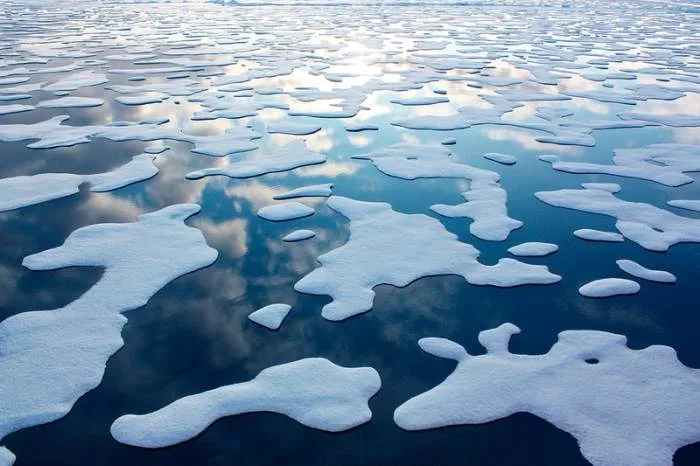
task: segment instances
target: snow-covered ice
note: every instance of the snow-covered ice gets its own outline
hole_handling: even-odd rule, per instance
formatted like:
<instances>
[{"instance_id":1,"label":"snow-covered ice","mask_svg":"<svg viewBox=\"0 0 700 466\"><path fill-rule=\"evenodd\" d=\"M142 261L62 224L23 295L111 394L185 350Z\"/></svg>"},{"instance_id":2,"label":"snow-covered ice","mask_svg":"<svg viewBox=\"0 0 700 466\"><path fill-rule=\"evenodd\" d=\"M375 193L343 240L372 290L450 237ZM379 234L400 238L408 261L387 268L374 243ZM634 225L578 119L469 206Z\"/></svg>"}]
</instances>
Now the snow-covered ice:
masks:
<instances>
[{"instance_id":1,"label":"snow-covered ice","mask_svg":"<svg viewBox=\"0 0 700 466\"><path fill-rule=\"evenodd\" d=\"M257 215L266 220L278 222L293 220L313 215L315 209L295 201L283 203L266 206L258 210Z\"/></svg>"},{"instance_id":2,"label":"snow-covered ice","mask_svg":"<svg viewBox=\"0 0 700 466\"><path fill-rule=\"evenodd\" d=\"M316 235L315 231L304 229L300 229L289 233L282 238L284 242L296 242L306 240L315 237Z\"/></svg>"},{"instance_id":3,"label":"snow-covered ice","mask_svg":"<svg viewBox=\"0 0 700 466\"><path fill-rule=\"evenodd\" d=\"M583 296L593 298L603 298L622 295L629 295L636 294L640 289L640 285L636 282L631 280L618 278L605 278L589 282L579 288L579 293Z\"/></svg>"},{"instance_id":4,"label":"snow-covered ice","mask_svg":"<svg viewBox=\"0 0 700 466\"><path fill-rule=\"evenodd\" d=\"M303 197L327 197L331 195L333 186L333 183L322 183L324 184L311 185L300 187L274 196L274 200L279 200Z\"/></svg>"},{"instance_id":5,"label":"snow-covered ice","mask_svg":"<svg viewBox=\"0 0 700 466\"><path fill-rule=\"evenodd\" d=\"M291 305L280 303L274 303L276 304L271 304L255 311L248 315L248 318L255 323L272 330L278 330L291 309Z\"/></svg>"},{"instance_id":6,"label":"snow-covered ice","mask_svg":"<svg viewBox=\"0 0 700 466\"><path fill-rule=\"evenodd\" d=\"M538 242L527 242L509 248L508 252L516 256L521 256L526 257L530 256L535 257L542 256L546 256L555 252L559 249L558 245L550 243Z\"/></svg>"},{"instance_id":7,"label":"snow-covered ice","mask_svg":"<svg viewBox=\"0 0 700 466\"><path fill-rule=\"evenodd\" d=\"M649 269L631 260L625 259L616 260L616 263L620 268L622 270L633 276L647 280L664 283L676 283L676 277L671 273L666 271Z\"/></svg>"}]
</instances>

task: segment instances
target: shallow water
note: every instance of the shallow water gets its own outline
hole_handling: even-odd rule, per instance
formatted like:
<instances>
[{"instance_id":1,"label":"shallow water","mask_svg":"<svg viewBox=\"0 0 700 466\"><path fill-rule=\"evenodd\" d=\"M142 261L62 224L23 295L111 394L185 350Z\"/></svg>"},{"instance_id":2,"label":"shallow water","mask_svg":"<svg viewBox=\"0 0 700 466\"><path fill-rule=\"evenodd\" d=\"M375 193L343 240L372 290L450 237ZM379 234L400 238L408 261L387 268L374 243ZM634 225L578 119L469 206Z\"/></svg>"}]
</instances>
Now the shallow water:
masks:
<instances>
[{"instance_id":1,"label":"shallow water","mask_svg":"<svg viewBox=\"0 0 700 466\"><path fill-rule=\"evenodd\" d=\"M562 173L536 158L542 154L557 154L564 160L609 164L615 148L639 148L658 143L700 144L700 128L663 126L593 131L594 147L540 143L534 139L543 133L514 126L487 124L453 131L409 130L390 123L408 116L454 115L461 106L486 106L478 93L494 94L494 87L472 88L463 81L434 80L418 90L370 92L354 119L289 116L285 110L266 109L243 119L189 120L201 107L184 96L142 106L119 105L107 84L177 83L162 73L148 74L144 83L126 80L137 73L113 74L109 69L182 66L166 64L138 65L132 60L109 60L87 68L106 72L110 83L78 89L70 95L103 98L106 104L96 108L42 109L0 116L0 125L40 122L57 115L71 115L64 124L82 126L168 117L164 127L200 135L222 134L227 127L249 124L262 135L258 152L216 158L192 153L190 143L173 141L112 141L95 137L89 143L50 149L29 149L27 141L1 142L0 173L5 177L53 172L97 173L117 168L147 147L165 143L171 149L156 157L157 177L110 192L95 193L84 187L76 195L0 214L0 320L29 310L57 308L75 300L99 280L100 268L76 267L40 273L21 267L23 257L60 245L74 229L98 223L135 221L140 214L185 201L201 204L202 212L189 220L220 253L215 264L172 281L143 307L130 312L122 335L126 345L109 360L102 384L79 399L69 414L60 420L9 434L1 443L17 455L16 465L219 464L509 464L586 464L573 437L531 414L519 414L487 424L406 433L394 424L391 414L399 404L441 382L455 364L424 354L417 345L418 338L437 335L463 344L473 354L484 353L476 339L478 332L511 321L524 331L512 339L511 352L539 354L547 352L562 329L597 329L626 335L633 349L661 343L675 348L682 364L700 369L694 301L700 249L697 244L678 244L663 253L649 252L633 242L601 243L578 240L571 232L582 227L614 231L614 218L552 207L534 198L537 191L579 187L581 182L616 182L622 186L619 198L653 204L696 219L700 214L664 206L670 199L700 199L699 180L677 188L630 178ZM254 78L244 83L255 88L317 86L327 90L364 83L371 74L393 80L404 69L435 70L410 61L412 44L419 39L449 41L447 48L436 53L492 55L488 72L524 81L509 88L550 93L601 88L579 74L658 66L670 74L700 75L697 12L681 5L630 4L612 8L592 2L584 7L436 6L350 7L306 6L228 6L205 3L169 4L25 5L18 1L0 10L2 61L46 55L48 64L0 65L0 72L23 66L40 70L26 83L53 82L67 74L40 71L78 61L60 54L88 51L91 60L119 53L141 53L173 59L163 51L183 49L182 57L198 60L230 59L237 63L203 68L233 76L263 65L290 62L295 70L281 76ZM372 311L339 323L322 319L321 308L330 298L296 293L292 285L318 265L316 257L348 241L348 221L315 197L299 200L316 208L314 216L276 224L257 217L256 210L273 202L272 196L301 186L331 182L334 194L361 200L389 202L397 212L427 214L480 251L483 264L495 264L511 246L529 241L555 242L560 251L544 258L524 258L524 263L543 264L564 279L555 285L506 288L472 286L457 276L425 277L403 288L380 284ZM119 415L153 411L182 396L249 379L268 366L319 355L345 366L372 366L382 375L382 389L370 402L373 421L348 432L333 434L307 428L288 418L267 412L220 419L197 438L171 448L148 450L121 445L111 438L108 427ZM468 232L469 219L441 217L430 210L432 204L458 204L469 185L465 180L448 178L405 180L384 175L368 161L349 158L400 142L437 144L449 136L458 140L450 149L458 161L500 173L509 215L525 224L502 242L482 241ZM558 102L527 102L504 118L531 122L538 105L572 109L576 123L613 119L622 111L699 115L700 84L656 81L660 75L638 73L635 81L609 80L617 89L638 82L685 89L686 96L672 101L649 100L632 106L579 98ZM326 163L247 179L214 177L186 181L185 173L262 153L269 147L300 139L329 158ZM583 284L602 277L627 277L614 262L623 258L677 275L673 285L642 281L638 295L598 299L585 298L576 291ZM558 73L558 85L539 84L517 61L555 66L542 55L552 47L572 56L570 63L608 57L607 70L587 69ZM246 319L250 312L276 301L293 305L280 330L273 332ZM322 124L323 130L310 136L266 135L265 124L277 120ZM283 102L300 111L329 111L328 101L301 102L285 93L238 98L255 102ZM429 96L435 88L445 89L451 103L410 107L390 103L391 98ZM679 449L674 464L700 464L700 443ZM296 244L280 241L287 233L301 228L315 230L317 237ZM331 72L351 74L337 83L313 73L312 64L329 64ZM482 158L488 151L516 155L517 164L507 167ZM239 51L188 56L189 47L218 45ZM215 93L215 79L184 68L190 77ZM343 128L349 122L375 124L380 130L351 133ZM18 103L33 105L54 95L40 89ZM627 54L617 62L615 45L624 44ZM409 253L421 255L420 243ZM466 74L453 69L446 76Z\"/></svg>"}]
</instances>

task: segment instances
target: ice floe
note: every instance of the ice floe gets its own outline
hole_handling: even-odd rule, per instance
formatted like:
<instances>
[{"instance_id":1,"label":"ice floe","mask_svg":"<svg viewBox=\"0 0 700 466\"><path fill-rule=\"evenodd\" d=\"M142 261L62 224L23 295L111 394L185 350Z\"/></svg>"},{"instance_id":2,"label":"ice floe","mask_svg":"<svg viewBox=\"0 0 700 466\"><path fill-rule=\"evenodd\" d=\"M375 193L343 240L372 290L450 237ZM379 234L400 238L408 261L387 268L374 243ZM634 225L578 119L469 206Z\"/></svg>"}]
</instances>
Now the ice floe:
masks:
<instances>
[{"instance_id":1,"label":"ice floe","mask_svg":"<svg viewBox=\"0 0 700 466\"><path fill-rule=\"evenodd\" d=\"M315 237L316 235L315 231L304 229L299 229L301 230L296 230L288 234L281 239L286 242L296 242L306 240Z\"/></svg>"},{"instance_id":2,"label":"ice floe","mask_svg":"<svg viewBox=\"0 0 700 466\"><path fill-rule=\"evenodd\" d=\"M104 104L104 100L99 98L70 96L47 100L43 100L37 103L36 107L45 108L87 108L100 106Z\"/></svg>"},{"instance_id":3,"label":"ice floe","mask_svg":"<svg viewBox=\"0 0 700 466\"><path fill-rule=\"evenodd\" d=\"M492 266L483 265L477 261L479 251L469 244L461 242L436 219L420 214L405 214L394 211L388 203L363 202L339 196L330 196L327 205L350 220L350 239L346 244L318 257L321 266L302 278L295 286L296 291L320 295L330 295L334 301L324 306L322 316L330 320L342 320L369 310L373 307L374 292L373 288L380 284L404 286L422 277L436 275L460 275L471 284L507 287L529 284L549 284L558 282L562 277L549 272L547 266L531 265L507 258L502 259ZM418 244L421 248L421 255L413 253Z\"/></svg>"},{"instance_id":4,"label":"ice floe","mask_svg":"<svg viewBox=\"0 0 700 466\"><path fill-rule=\"evenodd\" d=\"M640 285L636 282L631 280L618 278L605 278L589 282L579 288L579 293L583 296L593 298L603 298L624 295L629 295L636 294L640 289Z\"/></svg>"},{"instance_id":5,"label":"ice floe","mask_svg":"<svg viewBox=\"0 0 700 466\"><path fill-rule=\"evenodd\" d=\"M504 165L514 165L517 161L516 157L508 154L496 153L488 153L483 155L484 158Z\"/></svg>"},{"instance_id":6,"label":"ice floe","mask_svg":"<svg viewBox=\"0 0 700 466\"><path fill-rule=\"evenodd\" d=\"M620 234L615 232L611 232L585 228L576 230L572 233L578 238L590 241L607 242L624 242L624 237Z\"/></svg>"},{"instance_id":7,"label":"ice floe","mask_svg":"<svg viewBox=\"0 0 700 466\"><path fill-rule=\"evenodd\" d=\"M181 398L155 412L142 415L129 414L118 418L111 426L112 436L121 443L148 448L158 448L173 445L195 437L215 421L223 417L252 412L274 412L288 416L306 426L332 432L344 431L368 422L373 417L367 402L381 387L380 375L371 367L346 368L322 358L308 358L267 368L262 371L251 381L221 387L205 392Z\"/></svg>"},{"instance_id":8,"label":"ice floe","mask_svg":"<svg viewBox=\"0 0 700 466\"><path fill-rule=\"evenodd\" d=\"M647 280L664 283L676 283L676 278L672 273L665 271L648 269L631 260L625 259L616 260L616 263L620 268L622 270L633 276Z\"/></svg>"},{"instance_id":9,"label":"ice floe","mask_svg":"<svg viewBox=\"0 0 700 466\"><path fill-rule=\"evenodd\" d=\"M298 188L279 194L274 195L274 200L280 200L303 197L327 197L331 195L333 186L333 183L322 183L324 184L309 185Z\"/></svg>"},{"instance_id":10,"label":"ice floe","mask_svg":"<svg viewBox=\"0 0 700 466\"><path fill-rule=\"evenodd\" d=\"M295 201L285 203L270 205L262 208L258 210L257 215L266 220L278 222L293 220L313 215L315 209Z\"/></svg>"},{"instance_id":11,"label":"ice floe","mask_svg":"<svg viewBox=\"0 0 700 466\"><path fill-rule=\"evenodd\" d=\"M516 256L533 257L546 256L555 252L559 249L558 245L550 243L538 242L527 242L512 247L508 249L508 252Z\"/></svg>"},{"instance_id":12,"label":"ice floe","mask_svg":"<svg viewBox=\"0 0 700 466\"><path fill-rule=\"evenodd\" d=\"M700 212L700 200L671 200L666 203L670 206L674 207L693 211Z\"/></svg>"},{"instance_id":13,"label":"ice floe","mask_svg":"<svg viewBox=\"0 0 700 466\"><path fill-rule=\"evenodd\" d=\"M291 306L287 304L275 303L276 304L271 304L255 311L248 315L248 318L252 321L271 330L278 330L291 309Z\"/></svg>"},{"instance_id":14,"label":"ice floe","mask_svg":"<svg viewBox=\"0 0 700 466\"><path fill-rule=\"evenodd\" d=\"M444 338L424 338L419 341L421 348L432 355L458 361L455 370L438 386L407 401L394 411L394 420L403 429L420 430L460 424L480 424L494 421L521 412L532 413L574 436L584 457L596 466L672 465L675 451L685 445L700 441L700 415L695 407L700 401L700 376L697 370L684 366L677 358L675 351L668 346L654 345L639 350L629 349L623 335L594 330L569 330L559 333L558 340L545 355L513 354L508 349L511 336L521 331L515 325L507 323L479 334L479 341L487 351L485 355L472 356L460 345Z\"/></svg>"},{"instance_id":15,"label":"ice floe","mask_svg":"<svg viewBox=\"0 0 700 466\"><path fill-rule=\"evenodd\" d=\"M318 132L323 128L319 125L301 123L283 122L275 122L267 125L266 129L268 133L272 134L277 133L293 135L309 135Z\"/></svg>"}]
</instances>

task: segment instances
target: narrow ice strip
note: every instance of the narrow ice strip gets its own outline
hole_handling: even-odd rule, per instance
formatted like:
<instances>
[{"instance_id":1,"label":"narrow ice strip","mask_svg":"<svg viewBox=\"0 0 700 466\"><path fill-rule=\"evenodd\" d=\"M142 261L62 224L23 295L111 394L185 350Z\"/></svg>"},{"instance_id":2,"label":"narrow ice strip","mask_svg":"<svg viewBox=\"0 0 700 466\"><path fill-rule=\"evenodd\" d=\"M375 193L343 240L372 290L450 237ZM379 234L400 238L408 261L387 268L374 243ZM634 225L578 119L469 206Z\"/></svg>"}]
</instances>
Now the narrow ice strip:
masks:
<instances>
[{"instance_id":1,"label":"narrow ice strip","mask_svg":"<svg viewBox=\"0 0 700 466\"><path fill-rule=\"evenodd\" d=\"M0 105L0 115L12 114L17 113L29 111L33 110L35 107L31 105L17 104L11 104L7 105Z\"/></svg>"},{"instance_id":2,"label":"narrow ice strip","mask_svg":"<svg viewBox=\"0 0 700 466\"><path fill-rule=\"evenodd\" d=\"M23 265L31 270L53 270L74 266L104 267L100 280L76 300L59 309L22 312L0 322L0 391L0 439L21 429L47 423L65 416L80 397L100 384L108 358L123 346L121 331L127 320L122 314L144 306L152 296L170 282L181 276L212 264L218 256L216 250L208 247L201 232L184 224L185 220L201 210L197 204L179 204L139 216L138 222L130 223L89 225L72 232L62 245L24 258Z\"/></svg>"},{"instance_id":3,"label":"narrow ice strip","mask_svg":"<svg viewBox=\"0 0 700 466\"><path fill-rule=\"evenodd\" d=\"M282 238L283 241L288 242L296 242L306 240L315 237L316 235L315 231L304 229L299 229L301 230L296 230L288 234Z\"/></svg>"},{"instance_id":4,"label":"narrow ice strip","mask_svg":"<svg viewBox=\"0 0 700 466\"><path fill-rule=\"evenodd\" d=\"M391 99L390 102L393 103L406 106L424 106L436 104L449 102L449 98L445 96L436 95L434 96L412 97L403 97Z\"/></svg>"},{"instance_id":5,"label":"narrow ice strip","mask_svg":"<svg viewBox=\"0 0 700 466\"><path fill-rule=\"evenodd\" d=\"M310 135L321 130L322 127L319 125L299 123L283 122L276 122L267 124L266 131L271 134L276 134L276 133L292 135Z\"/></svg>"},{"instance_id":6,"label":"narrow ice strip","mask_svg":"<svg viewBox=\"0 0 700 466\"><path fill-rule=\"evenodd\" d=\"M206 176L223 175L234 178L245 178L259 176L269 173L287 171L300 167L322 163L326 162L326 155L309 149L304 141L293 141L283 146L270 149L262 156L232 163L226 166L209 168L191 172L185 176L189 179L198 179Z\"/></svg>"},{"instance_id":7,"label":"narrow ice strip","mask_svg":"<svg viewBox=\"0 0 700 466\"><path fill-rule=\"evenodd\" d=\"M145 105L156 103L161 103L168 97L164 95L162 96L119 96L115 97L116 101L124 105L134 106Z\"/></svg>"},{"instance_id":8,"label":"narrow ice strip","mask_svg":"<svg viewBox=\"0 0 700 466\"><path fill-rule=\"evenodd\" d=\"M551 284L561 280L560 276L550 273L546 266L525 264L509 258L502 259L495 265L487 266L478 262L479 251L469 244L461 242L436 219L422 214L405 214L394 211L389 204L359 201L339 196L331 196L327 202L328 206L350 220L350 238L346 244L318 257L321 266L308 274L295 284L296 291L310 294L331 296L332 302L324 306L322 314L327 320L339 321L370 310L373 305L375 285L386 284L402 287L422 277L438 275L460 275L471 284L507 287L529 284ZM421 248L421 254L415 254L416 248Z\"/></svg>"},{"instance_id":9,"label":"narrow ice strip","mask_svg":"<svg viewBox=\"0 0 700 466\"><path fill-rule=\"evenodd\" d=\"M483 155L484 158L504 165L514 165L517 161L516 157L508 154L496 153L488 153Z\"/></svg>"},{"instance_id":10,"label":"narrow ice strip","mask_svg":"<svg viewBox=\"0 0 700 466\"><path fill-rule=\"evenodd\" d=\"M280 200L303 197L329 197L332 193L333 183L325 183L323 184L310 185L294 189L274 196L273 199Z\"/></svg>"},{"instance_id":11,"label":"narrow ice strip","mask_svg":"<svg viewBox=\"0 0 700 466\"><path fill-rule=\"evenodd\" d=\"M155 412L142 415L128 414L117 419L112 425L110 430L113 437L121 443L146 448L161 448L186 441L198 435L218 419L243 413L262 412L272 412L285 415L308 427L333 432L344 431L368 422L373 417L367 401L377 393L381 386L380 375L371 367L345 368L322 358L308 358L267 368L262 371L251 381L224 386L208 391L181 398Z\"/></svg>"},{"instance_id":12,"label":"narrow ice strip","mask_svg":"<svg viewBox=\"0 0 700 466\"><path fill-rule=\"evenodd\" d=\"M67 173L48 173L29 176L20 176L0 179L0 211L12 210L72 195L78 192L80 184L87 183L92 185L91 191L100 192L114 190L130 184L148 179L158 174L158 168L153 165L154 156L150 154L142 154L133 157L130 162L112 171L93 175L79 175Z\"/></svg>"},{"instance_id":13,"label":"narrow ice strip","mask_svg":"<svg viewBox=\"0 0 700 466\"><path fill-rule=\"evenodd\" d=\"M633 112L624 112L617 115L623 119L628 119L639 120L662 124L663 125L673 127L700 127L700 116L696 115L679 114L677 115L669 115L645 113Z\"/></svg>"},{"instance_id":14,"label":"narrow ice strip","mask_svg":"<svg viewBox=\"0 0 700 466\"><path fill-rule=\"evenodd\" d=\"M295 201L279 204L277 204L264 207L258 210L257 215L266 220L278 222L293 220L313 215L315 209Z\"/></svg>"},{"instance_id":15,"label":"narrow ice strip","mask_svg":"<svg viewBox=\"0 0 700 466\"><path fill-rule=\"evenodd\" d=\"M677 215L671 212L652 205L639 202L631 202L618 199L614 194L607 191L592 189L563 189L556 191L543 191L535 193L536 197L542 201L553 206L616 217L617 221L615 226L624 237L649 250L656 251L665 251L674 244L685 242L700 242L700 219L696 219Z\"/></svg>"},{"instance_id":16,"label":"narrow ice strip","mask_svg":"<svg viewBox=\"0 0 700 466\"><path fill-rule=\"evenodd\" d=\"M36 106L40 108L87 108L100 106L104 104L104 100L99 98L72 96L68 96L55 99L39 101Z\"/></svg>"},{"instance_id":17,"label":"narrow ice strip","mask_svg":"<svg viewBox=\"0 0 700 466\"><path fill-rule=\"evenodd\" d=\"M584 240L602 242L624 242L624 237L620 234L615 232L611 232L592 229L578 229L573 232L574 236Z\"/></svg>"},{"instance_id":18,"label":"narrow ice strip","mask_svg":"<svg viewBox=\"0 0 700 466\"><path fill-rule=\"evenodd\" d=\"M579 293L583 296L591 298L603 298L624 295L632 295L638 293L640 289L640 285L636 282L628 279L612 278L605 278L589 282L579 288Z\"/></svg>"},{"instance_id":19,"label":"narrow ice strip","mask_svg":"<svg viewBox=\"0 0 700 466\"><path fill-rule=\"evenodd\" d=\"M379 127L373 124L365 123L359 122L361 123L349 123L345 125L345 130L349 132L374 131L378 131Z\"/></svg>"},{"instance_id":20,"label":"narrow ice strip","mask_svg":"<svg viewBox=\"0 0 700 466\"><path fill-rule=\"evenodd\" d=\"M53 83L43 87L43 90L51 92L62 91L73 91L81 88L94 86L108 82L108 79L104 73L98 72L91 70L85 70L64 77Z\"/></svg>"},{"instance_id":21,"label":"narrow ice strip","mask_svg":"<svg viewBox=\"0 0 700 466\"><path fill-rule=\"evenodd\" d=\"M663 283L676 283L676 277L672 273L665 271L648 269L631 260L623 259L615 261L621 270L635 277L651 281Z\"/></svg>"},{"instance_id":22,"label":"narrow ice strip","mask_svg":"<svg viewBox=\"0 0 700 466\"><path fill-rule=\"evenodd\" d=\"M558 245L550 243L538 242L527 242L512 247L507 250L510 253L516 256L529 257L537 257L546 256L555 252L559 249Z\"/></svg>"},{"instance_id":23,"label":"narrow ice strip","mask_svg":"<svg viewBox=\"0 0 700 466\"><path fill-rule=\"evenodd\" d=\"M673 207L680 208L697 212L700 212L700 200L672 200L667 202L667 204Z\"/></svg>"},{"instance_id":24,"label":"narrow ice strip","mask_svg":"<svg viewBox=\"0 0 700 466\"><path fill-rule=\"evenodd\" d=\"M423 338L418 343L424 351L438 357L456 360L458 365L445 380L435 387L410 399L395 410L394 419L398 426L407 430L422 430L460 424L484 424L522 412L528 412L571 434L577 441L583 456L595 466L672 465L674 452L685 445L700 441L700 414L696 408L700 402L700 371L683 365L677 358L675 350L667 346L653 345L640 350L630 349L625 336L596 330L569 330L559 333L557 341L547 353L535 355L511 353L508 348L511 337L521 331L514 324L506 323L494 329L482 331L478 340L488 353L472 356L460 345L444 338Z\"/></svg>"},{"instance_id":25,"label":"narrow ice strip","mask_svg":"<svg viewBox=\"0 0 700 466\"><path fill-rule=\"evenodd\" d=\"M248 315L249 320L257 324L265 327L271 330L275 330L279 329L282 323L290 311L292 306L280 303L275 304L271 304L255 311Z\"/></svg>"},{"instance_id":26,"label":"narrow ice strip","mask_svg":"<svg viewBox=\"0 0 700 466\"><path fill-rule=\"evenodd\" d=\"M616 193L621 190L621 186L616 183L606 183L589 182L585 183L581 183L581 187L588 189L596 189L610 192L611 193Z\"/></svg>"}]
</instances>

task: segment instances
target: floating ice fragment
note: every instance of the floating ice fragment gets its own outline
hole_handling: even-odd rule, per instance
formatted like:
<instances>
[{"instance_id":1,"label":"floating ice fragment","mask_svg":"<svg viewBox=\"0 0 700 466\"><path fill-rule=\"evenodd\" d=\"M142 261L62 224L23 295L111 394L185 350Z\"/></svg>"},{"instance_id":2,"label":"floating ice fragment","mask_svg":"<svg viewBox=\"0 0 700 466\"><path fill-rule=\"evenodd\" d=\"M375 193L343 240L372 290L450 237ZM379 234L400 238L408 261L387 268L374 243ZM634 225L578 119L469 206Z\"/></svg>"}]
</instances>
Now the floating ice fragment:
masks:
<instances>
[{"instance_id":1,"label":"floating ice fragment","mask_svg":"<svg viewBox=\"0 0 700 466\"><path fill-rule=\"evenodd\" d=\"M422 277L437 275L462 275L470 284L508 287L529 284L549 284L559 282L561 277L549 272L546 266L525 264L512 259L504 258L492 266L481 265L477 260L479 253L472 245L458 241L457 236L447 231L438 220L421 214L405 214L394 211L389 204L358 201L338 196L330 196L327 205L350 220L350 239L346 244L317 258L321 266L308 274L295 284L295 289L300 292L321 295L330 295L334 301L324 306L322 314L325 319L339 321L372 309L374 294L373 288L383 283L402 287ZM420 256L414 253L418 244L422 248Z\"/></svg>"},{"instance_id":2,"label":"floating ice fragment","mask_svg":"<svg viewBox=\"0 0 700 466\"><path fill-rule=\"evenodd\" d=\"M676 283L676 278L673 274L666 271L648 269L633 261L625 259L616 260L616 264L624 271L635 277L657 282L666 283Z\"/></svg>"},{"instance_id":3,"label":"floating ice fragment","mask_svg":"<svg viewBox=\"0 0 700 466\"><path fill-rule=\"evenodd\" d=\"M47 108L84 108L100 106L104 104L104 99L96 98L73 96L69 96L56 99L44 100L37 103L36 107Z\"/></svg>"},{"instance_id":4,"label":"floating ice fragment","mask_svg":"<svg viewBox=\"0 0 700 466\"><path fill-rule=\"evenodd\" d=\"M279 204L277 204L264 207L258 210L257 215L266 220L275 222L293 220L313 215L315 209L295 201Z\"/></svg>"},{"instance_id":5,"label":"floating ice fragment","mask_svg":"<svg viewBox=\"0 0 700 466\"><path fill-rule=\"evenodd\" d=\"M376 131L380 128L375 125L367 123L349 123L345 125L345 130L351 132L372 131Z\"/></svg>"},{"instance_id":6,"label":"floating ice fragment","mask_svg":"<svg viewBox=\"0 0 700 466\"><path fill-rule=\"evenodd\" d=\"M56 91L73 91L81 88L94 86L108 82L107 76L103 73L90 70L84 70L64 77L53 83L43 87L43 90L51 92Z\"/></svg>"},{"instance_id":7,"label":"floating ice fragment","mask_svg":"<svg viewBox=\"0 0 700 466\"><path fill-rule=\"evenodd\" d=\"M628 279L612 278L605 278L589 282L579 288L579 293L583 296L593 298L603 298L624 295L630 295L638 293L640 289L640 285L636 282Z\"/></svg>"},{"instance_id":8,"label":"floating ice fragment","mask_svg":"<svg viewBox=\"0 0 700 466\"><path fill-rule=\"evenodd\" d=\"M279 303L271 304L255 311L248 315L248 318L252 321L271 330L278 330L291 309L290 305Z\"/></svg>"},{"instance_id":9,"label":"floating ice fragment","mask_svg":"<svg viewBox=\"0 0 700 466\"><path fill-rule=\"evenodd\" d=\"M309 427L332 432L344 431L368 422L372 415L368 405L369 400L381 387L380 375L371 367L348 368L337 365L324 358L308 358L267 368L261 371L252 381L225 386L179 399L155 412L143 415L126 415L117 419L111 426L112 436L121 443L148 448L160 448L180 443L195 437L215 421L223 417L252 412L274 412L288 416Z\"/></svg>"},{"instance_id":10,"label":"floating ice fragment","mask_svg":"<svg viewBox=\"0 0 700 466\"><path fill-rule=\"evenodd\" d=\"M667 202L668 205L675 207L693 211L700 212L700 200L672 200Z\"/></svg>"},{"instance_id":11,"label":"floating ice fragment","mask_svg":"<svg viewBox=\"0 0 700 466\"><path fill-rule=\"evenodd\" d=\"M508 249L508 252L516 256L533 257L545 256L556 252L559 248L557 244L538 242L527 242L512 247Z\"/></svg>"},{"instance_id":12,"label":"floating ice fragment","mask_svg":"<svg viewBox=\"0 0 700 466\"><path fill-rule=\"evenodd\" d=\"M700 376L697 370L683 366L671 347L656 345L639 350L627 348L625 336L600 331L588 330L569 330L559 333L559 337L548 353L540 355L514 354L508 351L509 339L521 329L507 322L497 328L479 333L479 340L488 351L485 355L472 356L459 344L440 338L423 338L418 342L424 350L434 355L458 361L455 370L438 386L407 401L394 411L394 420L402 429L421 430L453 425L487 423L521 412L532 413L574 436L584 457L596 466L672 466L674 452L682 446L700 441L700 414L696 408L700 400Z\"/></svg>"},{"instance_id":13,"label":"floating ice fragment","mask_svg":"<svg viewBox=\"0 0 700 466\"><path fill-rule=\"evenodd\" d=\"M621 189L620 185L616 183L606 183L588 182L586 183L581 183L581 186L586 189L596 189L610 192L611 193L618 193Z\"/></svg>"},{"instance_id":14,"label":"floating ice fragment","mask_svg":"<svg viewBox=\"0 0 700 466\"><path fill-rule=\"evenodd\" d=\"M398 104L406 106L418 106L431 105L441 103L446 103L450 100L445 96L436 95L438 96L407 97L395 98L390 100L391 104L392 103Z\"/></svg>"},{"instance_id":15,"label":"floating ice fragment","mask_svg":"<svg viewBox=\"0 0 700 466\"><path fill-rule=\"evenodd\" d=\"M505 165L513 165L517 162L517 158L511 155L499 153L488 153L483 155L483 157L489 160Z\"/></svg>"},{"instance_id":16,"label":"floating ice fragment","mask_svg":"<svg viewBox=\"0 0 700 466\"><path fill-rule=\"evenodd\" d=\"M442 140L441 143L443 145L455 145L457 141L456 138L452 137L450 137Z\"/></svg>"},{"instance_id":17,"label":"floating ice fragment","mask_svg":"<svg viewBox=\"0 0 700 466\"><path fill-rule=\"evenodd\" d=\"M310 185L294 189L285 193L279 194L272 197L276 200L280 200L302 197L327 197L331 195L333 186L333 183L323 183L325 184Z\"/></svg>"},{"instance_id":18,"label":"floating ice fragment","mask_svg":"<svg viewBox=\"0 0 700 466\"><path fill-rule=\"evenodd\" d=\"M114 99L118 102L122 104L132 106L145 105L155 103L160 103L168 97L164 95L159 96L118 96Z\"/></svg>"},{"instance_id":19,"label":"floating ice fragment","mask_svg":"<svg viewBox=\"0 0 700 466\"><path fill-rule=\"evenodd\" d=\"M0 115L3 115L23 112L33 110L35 107L31 105L17 104L12 104L8 105L0 105Z\"/></svg>"},{"instance_id":20,"label":"floating ice fragment","mask_svg":"<svg viewBox=\"0 0 700 466\"><path fill-rule=\"evenodd\" d=\"M316 235L315 231L304 229L299 229L301 230L296 230L288 234L281 239L286 242L296 242L306 240L315 237Z\"/></svg>"},{"instance_id":21,"label":"floating ice fragment","mask_svg":"<svg viewBox=\"0 0 700 466\"><path fill-rule=\"evenodd\" d=\"M267 125L266 131L271 134L277 133L293 135L309 135L320 131L322 127L320 125L288 122L274 122Z\"/></svg>"},{"instance_id":22,"label":"floating ice fragment","mask_svg":"<svg viewBox=\"0 0 700 466\"><path fill-rule=\"evenodd\" d=\"M574 235L579 238L590 241L611 242L623 242L624 238L621 234L613 232L603 231L591 229L579 229L573 232Z\"/></svg>"}]
</instances>

